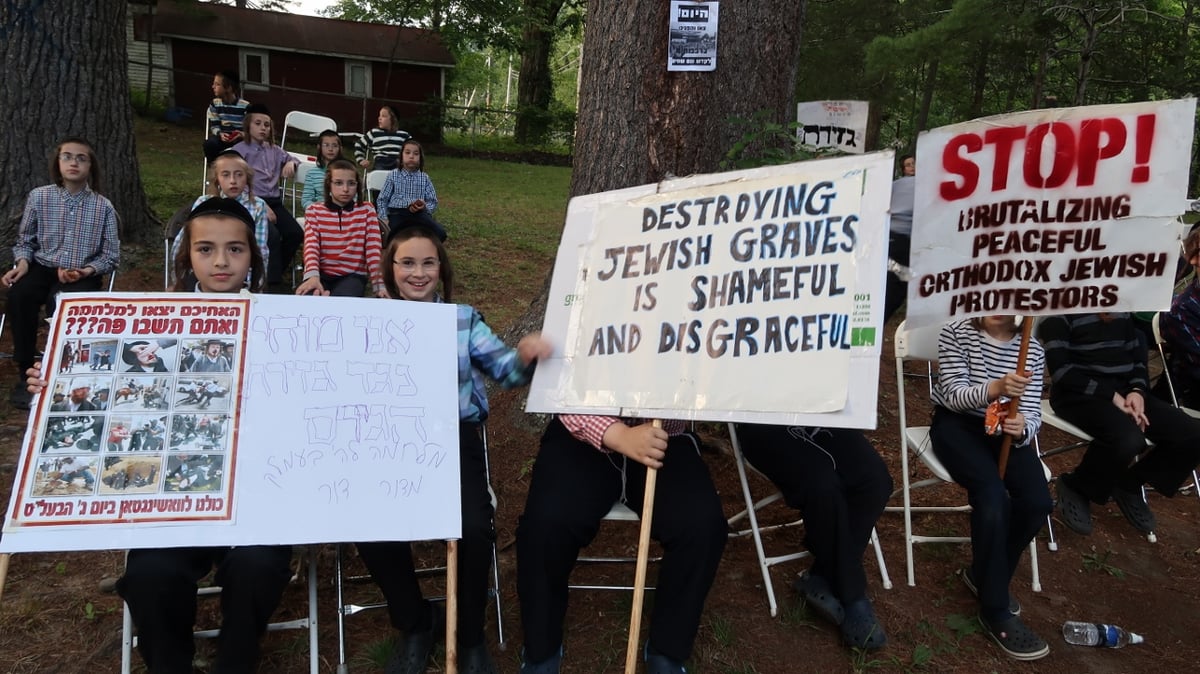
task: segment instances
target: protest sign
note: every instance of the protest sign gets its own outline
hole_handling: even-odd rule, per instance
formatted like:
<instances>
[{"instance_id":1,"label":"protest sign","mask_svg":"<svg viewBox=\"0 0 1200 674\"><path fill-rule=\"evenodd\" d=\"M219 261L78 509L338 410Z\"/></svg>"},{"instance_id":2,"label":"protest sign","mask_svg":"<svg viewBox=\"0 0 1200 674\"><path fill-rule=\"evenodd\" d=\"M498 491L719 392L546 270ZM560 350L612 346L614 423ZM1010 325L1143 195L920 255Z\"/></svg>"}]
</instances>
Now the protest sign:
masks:
<instances>
[{"instance_id":1,"label":"protest sign","mask_svg":"<svg viewBox=\"0 0 1200 674\"><path fill-rule=\"evenodd\" d=\"M686 178L572 199L555 266L543 334L557 344L554 357L539 363L526 407L532 412L570 412L676 418L815 424L867 428L875 424L882 288L892 154L880 153Z\"/></svg>"},{"instance_id":2,"label":"protest sign","mask_svg":"<svg viewBox=\"0 0 1200 674\"><path fill-rule=\"evenodd\" d=\"M865 137L868 118L869 105L868 101L837 101L832 100L803 102L797 104L797 141L803 147L815 149L834 149L849 153L862 154L865 150Z\"/></svg>"},{"instance_id":3,"label":"protest sign","mask_svg":"<svg viewBox=\"0 0 1200 674\"><path fill-rule=\"evenodd\" d=\"M989 314L1047 315L1104 311L1160 310L1169 306L1178 251L1177 215L1185 211L1195 100L1183 100L1031 111L988 118L936 129L919 137L916 188L907 317L911 327Z\"/></svg>"},{"instance_id":4,"label":"protest sign","mask_svg":"<svg viewBox=\"0 0 1200 674\"><path fill-rule=\"evenodd\" d=\"M460 530L458 451L457 367L454 305L357 299L195 294L62 295L48 342L43 372L50 383L32 410L0 545L3 552L218 545L293 544L345 541L457 538Z\"/></svg>"},{"instance_id":5,"label":"protest sign","mask_svg":"<svg viewBox=\"0 0 1200 674\"><path fill-rule=\"evenodd\" d=\"M670 4L670 16L667 71L712 71L716 70L719 3L714 1L708 2L692 2L684 0L672 0Z\"/></svg>"}]
</instances>

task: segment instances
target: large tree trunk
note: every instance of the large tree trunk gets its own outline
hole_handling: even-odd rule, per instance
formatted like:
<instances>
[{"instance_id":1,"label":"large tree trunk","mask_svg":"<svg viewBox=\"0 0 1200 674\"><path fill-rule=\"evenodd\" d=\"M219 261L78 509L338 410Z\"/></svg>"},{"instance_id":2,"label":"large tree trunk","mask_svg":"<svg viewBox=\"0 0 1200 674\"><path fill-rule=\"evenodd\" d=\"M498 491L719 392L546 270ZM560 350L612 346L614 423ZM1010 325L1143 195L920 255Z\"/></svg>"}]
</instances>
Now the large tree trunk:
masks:
<instances>
[{"instance_id":1,"label":"large tree trunk","mask_svg":"<svg viewBox=\"0 0 1200 674\"><path fill-rule=\"evenodd\" d=\"M525 23L522 35L522 51L518 85L518 108L514 134L516 142L526 144L537 144L546 139L550 126L550 107L553 97L553 87L550 63L550 58L556 34L555 29L557 18L564 4L563 0L524 0Z\"/></svg>"},{"instance_id":2,"label":"large tree trunk","mask_svg":"<svg viewBox=\"0 0 1200 674\"><path fill-rule=\"evenodd\" d=\"M659 0L589 0L585 33L583 67L571 189L572 196L655 182L667 176L717 171L720 159L742 132L729 119L749 119L756 111L767 110L772 120L781 123L795 121L794 94L805 2L772 0L720 4L717 71L713 72L667 72L669 3Z\"/></svg>"},{"instance_id":3,"label":"large tree trunk","mask_svg":"<svg viewBox=\"0 0 1200 674\"><path fill-rule=\"evenodd\" d=\"M666 177L718 171L721 159L743 132L730 118L750 119L757 111L767 111L772 121L785 124L795 120L794 94L806 0L765 0L720 4L717 71L713 72L667 72L669 3L658 0L589 0L571 189L572 197L658 181ZM540 329L549 287L548 278L540 297L506 333L509 337Z\"/></svg>"},{"instance_id":4,"label":"large tree trunk","mask_svg":"<svg viewBox=\"0 0 1200 674\"><path fill-rule=\"evenodd\" d=\"M137 162L128 81L125 27L126 0L46 0L38 3L25 0L0 0L0 57L6 74L0 84L0 110L7 111L6 132L0 135L0 231L0 240L6 245L14 240L27 193L34 187L50 183L48 158L57 142L66 136L81 136L93 143L101 169L102 193L112 201L120 218L122 240L147 238L158 225L146 202ZM185 155L199 157L199 146L181 149Z\"/></svg>"}]
</instances>

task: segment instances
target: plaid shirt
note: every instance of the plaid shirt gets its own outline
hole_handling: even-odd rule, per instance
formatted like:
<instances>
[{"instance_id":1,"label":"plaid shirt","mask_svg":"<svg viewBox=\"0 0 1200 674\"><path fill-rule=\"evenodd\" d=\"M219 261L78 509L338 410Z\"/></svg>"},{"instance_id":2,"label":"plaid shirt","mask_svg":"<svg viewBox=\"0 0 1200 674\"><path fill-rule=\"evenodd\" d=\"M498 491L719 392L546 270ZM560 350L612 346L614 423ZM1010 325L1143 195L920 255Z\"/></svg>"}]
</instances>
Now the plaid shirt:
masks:
<instances>
[{"instance_id":1,"label":"plaid shirt","mask_svg":"<svg viewBox=\"0 0 1200 674\"><path fill-rule=\"evenodd\" d=\"M387 223L388 209L407 209L412 202L422 198L425 202L425 208L431 215L437 207L437 198L432 182L426 173L422 171L410 171L402 169L395 169L389 175L380 193L376 203L377 211L381 221Z\"/></svg>"},{"instance_id":2,"label":"plaid shirt","mask_svg":"<svg viewBox=\"0 0 1200 674\"><path fill-rule=\"evenodd\" d=\"M98 275L112 272L119 265L120 253L117 216L111 202L88 187L73 195L65 188L54 184L33 189L29 194L18 232L18 240L13 249L14 260L33 260L45 267L63 269L80 269L90 265Z\"/></svg>"},{"instance_id":3,"label":"plaid shirt","mask_svg":"<svg viewBox=\"0 0 1200 674\"><path fill-rule=\"evenodd\" d=\"M644 423L649 420L598 415L570 414L560 414L559 419L575 439L585 442L602 451L612 451L604 446L602 441L604 434L613 424L622 423L632 427ZM663 428L671 437L685 432L687 424L682 420L663 420Z\"/></svg>"},{"instance_id":4,"label":"plaid shirt","mask_svg":"<svg viewBox=\"0 0 1200 674\"><path fill-rule=\"evenodd\" d=\"M533 363L528 367L522 366L516 350L506 345L484 322L481 314L470 305L457 304L458 383L460 422L480 422L487 419L489 410L483 373L500 383L503 388L514 388L528 383L533 373ZM441 302L440 296L436 301Z\"/></svg>"}]
</instances>

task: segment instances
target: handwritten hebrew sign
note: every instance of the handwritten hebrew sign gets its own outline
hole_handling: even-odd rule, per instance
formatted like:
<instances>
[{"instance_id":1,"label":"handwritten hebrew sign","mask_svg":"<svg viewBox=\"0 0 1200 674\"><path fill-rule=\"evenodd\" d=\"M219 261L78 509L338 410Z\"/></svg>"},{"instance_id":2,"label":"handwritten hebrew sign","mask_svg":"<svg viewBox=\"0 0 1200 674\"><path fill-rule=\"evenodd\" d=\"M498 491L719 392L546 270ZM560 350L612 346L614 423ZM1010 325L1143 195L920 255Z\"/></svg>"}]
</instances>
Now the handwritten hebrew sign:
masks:
<instances>
[{"instance_id":1,"label":"handwritten hebrew sign","mask_svg":"<svg viewBox=\"0 0 1200 674\"><path fill-rule=\"evenodd\" d=\"M204 545L291 544L338 541L455 538L459 533L458 425L454 306L341 298L175 294L64 295L49 339L44 373L50 382L31 415L0 548L8 552Z\"/></svg>"},{"instance_id":2,"label":"handwritten hebrew sign","mask_svg":"<svg viewBox=\"0 0 1200 674\"><path fill-rule=\"evenodd\" d=\"M865 150L865 137L868 118L869 103L865 101L839 101L830 100L797 103L797 141L802 146L817 149L836 149L847 153L862 154Z\"/></svg>"},{"instance_id":3,"label":"handwritten hebrew sign","mask_svg":"<svg viewBox=\"0 0 1200 674\"><path fill-rule=\"evenodd\" d=\"M876 332L881 299L891 177L890 152L694 177L572 199L557 258L543 334L561 344L554 357L538 365L526 410L540 412L578 412L653 417L819 424L856 427L873 427L880 340Z\"/></svg>"},{"instance_id":4,"label":"handwritten hebrew sign","mask_svg":"<svg viewBox=\"0 0 1200 674\"><path fill-rule=\"evenodd\" d=\"M1046 315L1106 311L1160 310L1169 306L1178 251L1177 217L1188 206L1186 202L1195 99L1028 111L939 128L922 135L918 141L916 192L907 316L912 327L988 314Z\"/></svg>"}]
</instances>

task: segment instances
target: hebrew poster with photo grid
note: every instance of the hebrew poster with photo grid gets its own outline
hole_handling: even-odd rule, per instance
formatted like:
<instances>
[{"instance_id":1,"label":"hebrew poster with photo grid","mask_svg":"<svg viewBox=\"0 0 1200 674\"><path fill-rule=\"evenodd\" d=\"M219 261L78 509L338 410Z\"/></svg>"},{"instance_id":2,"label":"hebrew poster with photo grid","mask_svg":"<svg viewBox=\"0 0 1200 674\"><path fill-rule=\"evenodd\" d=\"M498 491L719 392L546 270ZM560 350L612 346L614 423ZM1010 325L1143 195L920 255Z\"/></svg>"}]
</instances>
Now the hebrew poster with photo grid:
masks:
<instances>
[{"instance_id":1,"label":"hebrew poster with photo grid","mask_svg":"<svg viewBox=\"0 0 1200 674\"><path fill-rule=\"evenodd\" d=\"M46 348L42 373L48 384L32 410L0 546L5 552L197 545L280 544L350 540L411 540L458 537L458 505L457 411L454 306L367 299L179 294L62 295ZM381 510L398 513L393 527L379 527L373 517Z\"/></svg>"}]
</instances>

